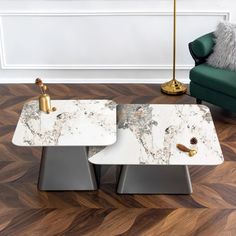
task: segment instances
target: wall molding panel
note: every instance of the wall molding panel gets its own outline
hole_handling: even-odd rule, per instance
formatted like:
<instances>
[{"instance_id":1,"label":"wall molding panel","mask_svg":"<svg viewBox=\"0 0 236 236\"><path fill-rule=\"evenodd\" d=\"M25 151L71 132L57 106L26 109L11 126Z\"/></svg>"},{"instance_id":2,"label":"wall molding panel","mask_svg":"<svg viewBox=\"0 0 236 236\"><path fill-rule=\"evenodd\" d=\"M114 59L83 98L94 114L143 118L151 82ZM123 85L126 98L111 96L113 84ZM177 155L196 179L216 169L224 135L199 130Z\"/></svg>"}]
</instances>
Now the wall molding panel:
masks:
<instances>
[{"instance_id":1,"label":"wall molding panel","mask_svg":"<svg viewBox=\"0 0 236 236\"><path fill-rule=\"evenodd\" d=\"M115 19L117 21L123 17L133 17L152 17L150 20L153 20L153 17L165 18L168 17L171 23L172 13L170 12L93 12L81 13L77 12L67 13L60 12L56 13L42 13L36 12L26 13L21 12L17 13L0 14L0 33L1 61L1 65L2 69L51 69L55 70L82 69L101 69L108 70L112 69L133 70L138 70L142 69L149 70L172 70L172 64L159 64L149 63L145 64L139 63L125 64L119 63L114 63L110 64L106 63L98 64L100 63L88 63L84 64L78 63L30 63L25 62L23 63L11 62L14 58L20 57L18 61L20 61L24 54L21 50L17 53L11 52L11 56L7 58L8 50L14 46L13 41L10 45L8 49L4 42L7 40L7 35L5 27L14 27L14 16L16 23L22 17L24 18L24 22L20 26L27 22L26 17L33 17L31 20L35 17L40 17L45 25L46 27L45 16L47 20L51 20L47 17L54 17L64 19L66 16L66 21L71 17L75 17L81 19L87 17L88 20L92 16L94 21L98 20L101 17L110 17L109 21L111 21ZM221 18L227 20L229 19L229 12L178 12L178 18L187 17L196 18L197 17ZM177 70L187 70L191 68L192 64L180 63L182 64L177 64ZM171 46L171 33L168 38ZM167 60L171 63L171 54ZM55 56L63 57L63 54L59 54ZM42 44L42 48L39 48L39 52L44 49ZM35 50L34 56L39 53ZM92 54L94 52L91 51L86 53ZM114 56L118 52L114 50ZM155 30L150 27L150 31ZM104 41L109 40L104 37ZM69 57L68 55L68 60L73 60ZM19 24L15 23L16 28ZM28 53L28 56L34 57ZM170 26L167 30L171 30ZM32 41L36 39L32 37ZM66 44L62 46L66 48ZM152 48L148 48L150 52ZM157 47L155 51L159 51ZM10 30L8 33L13 33ZM120 54L120 59L123 57ZM155 59L160 60L160 57ZM132 61L133 57L129 59ZM97 16L97 19L93 18ZM31 24L30 20L28 24ZM124 54L126 49L124 48ZM37 60L36 56L35 56L35 60ZM155 58L152 59L154 62ZM4 24L4 19L6 23ZM132 20L131 24L133 24ZM169 53L171 53L171 49Z\"/></svg>"},{"instance_id":2,"label":"wall molding panel","mask_svg":"<svg viewBox=\"0 0 236 236\"><path fill-rule=\"evenodd\" d=\"M59 1L60 0L49 1L37 0L33 1L25 0L20 1L13 0L9 1L0 1L0 83L33 83L36 77L41 77L48 83L162 83L171 79L172 75L172 23L173 15L172 10L173 4L172 0L160 1L139 0L139 4L132 0L123 1L115 0L108 1L98 0ZM188 74L194 63L188 51L188 43L206 33L213 31L220 20L236 20L234 11L236 4L229 0L227 4L223 4L220 0L216 0L213 8L211 0L198 0L200 1L183 0L178 3L177 16L177 79L185 83L189 83Z\"/></svg>"}]
</instances>

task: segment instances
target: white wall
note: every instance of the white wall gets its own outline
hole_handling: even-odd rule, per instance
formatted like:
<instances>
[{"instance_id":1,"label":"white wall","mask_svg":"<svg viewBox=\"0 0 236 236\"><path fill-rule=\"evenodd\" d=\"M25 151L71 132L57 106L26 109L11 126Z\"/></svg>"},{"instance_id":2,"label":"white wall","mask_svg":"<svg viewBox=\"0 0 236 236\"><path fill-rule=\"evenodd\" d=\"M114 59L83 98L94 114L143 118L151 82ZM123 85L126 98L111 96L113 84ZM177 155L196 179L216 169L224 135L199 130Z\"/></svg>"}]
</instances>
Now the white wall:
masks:
<instances>
[{"instance_id":1,"label":"white wall","mask_svg":"<svg viewBox=\"0 0 236 236\"><path fill-rule=\"evenodd\" d=\"M101 82L114 83L120 82L151 83L161 83L170 79L172 67L172 14L173 0L70 0L46 0L42 1L32 0L19 1L12 0L4 1L0 0L0 58L1 62L0 75L0 83L33 82L36 77L41 77L47 82L63 83L74 82L97 83ZM193 63L188 51L188 43L197 37L214 30L218 22L224 19L236 22L236 0L177 0L178 7L177 38L177 78L184 82L188 82L188 73Z\"/></svg>"}]
</instances>

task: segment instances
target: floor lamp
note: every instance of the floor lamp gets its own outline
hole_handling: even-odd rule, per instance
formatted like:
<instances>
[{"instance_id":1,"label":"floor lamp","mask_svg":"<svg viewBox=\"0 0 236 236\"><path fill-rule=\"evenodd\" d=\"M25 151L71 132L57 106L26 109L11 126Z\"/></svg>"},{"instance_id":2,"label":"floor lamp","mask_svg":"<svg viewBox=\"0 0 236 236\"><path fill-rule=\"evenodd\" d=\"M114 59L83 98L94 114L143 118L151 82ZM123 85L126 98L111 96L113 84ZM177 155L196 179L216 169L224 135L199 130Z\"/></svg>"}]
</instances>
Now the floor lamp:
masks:
<instances>
[{"instance_id":1,"label":"floor lamp","mask_svg":"<svg viewBox=\"0 0 236 236\"><path fill-rule=\"evenodd\" d=\"M187 92L187 87L183 84L180 82L176 80L176 0L172 0L174 1L174 8L173 25L173 76L172 80L168 82L161 85L161 89L163 93L169 94L172 95L179 95Z\"/></svg>"}]
</instances>

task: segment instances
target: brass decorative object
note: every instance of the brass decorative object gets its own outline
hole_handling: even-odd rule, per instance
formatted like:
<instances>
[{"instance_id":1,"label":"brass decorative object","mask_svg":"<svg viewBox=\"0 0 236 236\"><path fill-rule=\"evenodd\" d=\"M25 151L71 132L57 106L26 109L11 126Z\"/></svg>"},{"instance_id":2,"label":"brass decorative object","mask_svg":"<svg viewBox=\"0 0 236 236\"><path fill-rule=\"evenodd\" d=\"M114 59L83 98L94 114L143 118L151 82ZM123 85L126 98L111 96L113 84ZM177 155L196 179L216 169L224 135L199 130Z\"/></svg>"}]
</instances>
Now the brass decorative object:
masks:
<instances>
[{"instance_id":1,"label":"brass decorative object","mask_svg":"<svg viewBox=\"0 0 236 236\"><path fill-rule=\"evenodd\" d=\"M35 84L39 86L41 93L41 95L39 97L39 109L42 111L47 113L48 115L51 112L55 111L56 109L55 107L51 107L51 100L49 94L46 94L47 86L43 84L42 80L38 78L35 80Z\"/></svg>"},{"instance_id":2,"label":"brass decorative object","mask_svg":"<svg viewBox=\"0 0 236 236\"><path fill-rule=\"evenodd\" d=\"M187 152L190 157L191 157L197 154L197 150L193 149L190 149L185 146L181 144L177 144L176 147L180 150L184 152Z\"/></svg>"},{"instance_id":3,"label":"brass decorative object","mask_svg":"<svg viewBox=\"0 0 236 236\"><path fill-rule=\"evenodd\" d=\"M164 93L172 95L178 95L186 93L187 89L186 85L185 85L180 82L176 80L176 0L174 0L174 9L173 26L173 76L172 80L168 82L161 85L161 91Z\"/></svg>"}]
</instances>

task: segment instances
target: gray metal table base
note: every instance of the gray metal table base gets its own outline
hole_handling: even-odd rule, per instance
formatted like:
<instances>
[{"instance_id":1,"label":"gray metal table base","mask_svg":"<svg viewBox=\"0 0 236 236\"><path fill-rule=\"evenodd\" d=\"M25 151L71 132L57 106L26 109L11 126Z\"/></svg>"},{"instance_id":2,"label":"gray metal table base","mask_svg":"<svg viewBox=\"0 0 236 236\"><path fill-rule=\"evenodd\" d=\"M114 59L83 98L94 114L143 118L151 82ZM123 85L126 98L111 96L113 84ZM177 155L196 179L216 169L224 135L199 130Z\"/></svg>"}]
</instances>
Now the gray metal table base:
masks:
<instances>
[{"instance_id":1,"label":"gray metal table base","mask_svg":"<svg viewBox=\"0 0 236 236\"><path fill-rule=\"evenodd\" d=\"M120 194L192 194L192 187L189 172L187 166L178 166L144 165L126 165L122 167L122 168L119 180L117 192Z\"/></svg>"},{"instance_id":2,"label":"gray metal table base","mask_svg":"<svg viewBox=\"0 0 236 236\"><path fill-rule=\"evenodd\" d=\"M88 162L87 153L86 147L79 146L77 147L61 147L44 147L43 150L39 178L38 189L46 191L53 191L76 190L97 190L97 184L93 166L92 164Z\"/></svg>"}]
</instances>

